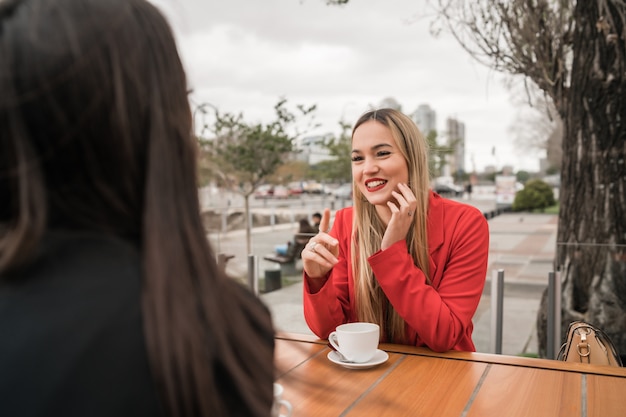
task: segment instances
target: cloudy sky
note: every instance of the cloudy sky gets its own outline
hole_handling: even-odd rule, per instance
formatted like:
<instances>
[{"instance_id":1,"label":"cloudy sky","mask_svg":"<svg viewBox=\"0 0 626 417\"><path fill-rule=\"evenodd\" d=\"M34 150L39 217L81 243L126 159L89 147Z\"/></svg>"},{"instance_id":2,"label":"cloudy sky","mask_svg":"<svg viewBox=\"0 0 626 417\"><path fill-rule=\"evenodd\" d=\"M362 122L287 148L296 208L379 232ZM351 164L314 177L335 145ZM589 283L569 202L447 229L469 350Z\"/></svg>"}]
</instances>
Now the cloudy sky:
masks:
<instances>
[{"instance_id":1,"label":"cloudy sky","mask_svg":"<svg viewBox=\"0 0 626 417\"><path fill-rule=\"evenodd\" d=\"M436 111L438 129L443 132L446 118L453 117L466 124L466 168L482 170L486 165L513 165L515 169L537 170L539 154L525 153L514 147L511 130L518 109L511 103L510 94L503 86L503 77L473 61L450 36L433 37L429 32L430 18L422 0L353 0L345 7L330 7L322 0L152 0L165 12L174 28L181 53L193 91L192 100L197 103L208 102L223 111L243 112L245 119L251 122L272 120L274 103L283 96L292 104L317 105L316 119L321 125L314 133L338 132L340 118L353 123L363 111L389 97L397 99L405 113L411 113L421 104L428 104ZM490 152L495 145L495 156Z\"/></svg>"}]
</instances>

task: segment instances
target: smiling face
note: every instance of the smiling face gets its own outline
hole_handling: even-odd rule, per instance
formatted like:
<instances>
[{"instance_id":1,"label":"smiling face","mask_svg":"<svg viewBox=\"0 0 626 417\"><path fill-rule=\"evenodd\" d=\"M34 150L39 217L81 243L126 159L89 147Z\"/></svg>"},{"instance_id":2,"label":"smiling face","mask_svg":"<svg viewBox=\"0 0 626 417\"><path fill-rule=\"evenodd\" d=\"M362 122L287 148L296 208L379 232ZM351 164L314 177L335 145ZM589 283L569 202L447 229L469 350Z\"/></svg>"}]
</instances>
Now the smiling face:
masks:
<instances>
[{"instance_id":1,"label":"smiling face","mask_svg":"<svg viewBox=\"0 0 626 417\"><path fill-rule=\"evenodd\" d=\"M376 120L369 120L360 125L354 132L352 139L352 176L357 187L369 203L376 206L377 212L384 218L390 216L390 211L386 203L395 199L390 192L398 191L397 184L402 183L408 183L409 179L407 162L396 144L389 128Z\"/></svg>"}]
</instances>

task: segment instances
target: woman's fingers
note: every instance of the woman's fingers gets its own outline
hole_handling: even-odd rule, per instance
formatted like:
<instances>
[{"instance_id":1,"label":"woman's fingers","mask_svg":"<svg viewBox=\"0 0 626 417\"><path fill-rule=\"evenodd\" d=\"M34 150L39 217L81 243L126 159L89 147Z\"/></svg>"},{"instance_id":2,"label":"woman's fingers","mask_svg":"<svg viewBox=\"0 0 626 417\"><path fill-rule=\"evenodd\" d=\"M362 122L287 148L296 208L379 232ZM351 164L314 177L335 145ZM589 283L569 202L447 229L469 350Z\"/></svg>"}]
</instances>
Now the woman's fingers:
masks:
<instances>
[{"instance_id":1,"label":"woman's fingers","mask_svg":"<svg viewBox=\"0 0 626 417\"><path fill-rule=\"evenodd\" d=\"M397 185L399 191L393 191L392 194L396 200L397 205L390 202L388 202L388 205L392 211L392 214L396 213L405 214L411 216L415 210L416 204L416 199L411 189L405 184L401 183ZM392 207L393 204L396 207Z\"/></svg>"},{"instance_id":2,"label":"woman's fingers","mask_svg":"<svg viewBox=\"0 0 626 417\"><path fill-rule=\"evenodd\" d=\"M318 234L311 238L305 247L302 253L303 268L309 277L321 277L326 275L338 262L339 248L338 242L335 238L328 234L330 223L330 209L326 208L323 212Z\"/></svg>"},{"instance_id":3,"label":"woman's fingers","mask_svg":"<svg viewBox=\"0 0 626 417\"><path fill-rule=\"evenodd\" d=\"M407 233L413 222L413 217L416 206L416 200L414 195L410 188L404 184L398 184L398 191L393 191L392 194L396 200L395 202L389 201L387 204L391 212L391 218L383 236L381 244L381 249L386 249L399 240L406 238Z\"/></svg>"},{"instance_id":4,"label":"woman's fingers","mask_svg":"<svg viewBox=\"0 0 626 417\"><path fill-rule=\"evenodd\" d=\"M337 260L322 244L317 244L313 246L307 245L302 254L303 267L308 276L314 278L326 276L326 274L337 264Z\"/></svg>"},{"instance_id":5,"label":"woman's fingers","mask_svg":"<svg viewBox=\"0 0 626 417\"><path fill-rule=\"evenodd\" d=\"M338 241L334 238L326 233L320 232L319 234L310 239L308 243L304 249L318 256L322 259L328 260L335 263L338 253Z\"/></svg>"},{"instance_id":6,"label":"woman's fingers","mask_svg":"<svg viewBox=\"0 0 626 417\"><path fill-rule=\"evenodd\" d=\"M393 216L393 214L395 214L399 212L399 206L394 203L390 201L388 201L387 204Z\"/></svg>"},{"instance_id":7,"label":"woman's fingers","mask_svg":"<svg viewBox=\"0 0 626 417\"><path fill-rule=\"evenodd\" d=\"M330 226L330 209L326 208L323 212L322 219L321 218L319 229L321 232L328 233L329 229L330 229L329 224Z\"/></svg>"},{"instance_id":8,"label":"woman's fingers","mask_svg":"<svg viewBox=\"0 0 626 417\"><path fill-rule=\"evenodd\" d=\"M310 240L310 242L315 242L322 243L324 246L335 258L339 255L338 244L337 240L328 234L330 230L330 209L326 208L323 212L322 218L320 222L319 233Z\"/></svg>"},{"instance_id":9,"label":"woman's fingers","mask_svg":"<svg viewBox=\"0 0 626 417\"><path fill-rule=\"evenodd\" d=\"M400 184L399 190L400 189L401 191L403 196L407 203L409 207L409 209L414 210L417 203L416 197L410 188L407 184Z\"/></svg>"}]
</instances>

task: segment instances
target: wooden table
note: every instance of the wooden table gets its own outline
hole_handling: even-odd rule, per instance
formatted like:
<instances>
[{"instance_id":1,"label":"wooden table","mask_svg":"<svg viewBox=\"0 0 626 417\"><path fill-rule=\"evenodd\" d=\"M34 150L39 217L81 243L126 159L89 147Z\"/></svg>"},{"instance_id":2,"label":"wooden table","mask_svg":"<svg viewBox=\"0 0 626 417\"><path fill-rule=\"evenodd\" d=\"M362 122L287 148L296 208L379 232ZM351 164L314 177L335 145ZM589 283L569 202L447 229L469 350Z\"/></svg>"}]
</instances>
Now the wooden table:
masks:
<instances>
[{"instance_id":1,"label":"wooden table","mask_svg":"<svg viewBox=\"0 0 626 417\"><path fill-rule=\"evenodd\" d=\"M503 417L529 416L534 417L580 416L593 417L626 417L626 368L566 363L550 360L478 353L458 352L435 353L427 349L401 345L381 344L380 348L389 353L389 360L374 368L354 370L344 368L330 361L326 356L330 351L325 341L306 335L292 334L279 334L276 339L276 355L277 381L285 387L283 397L293 405L293 417L357 416L396 417L406 416Z\"/></svg>"}]
</instances>

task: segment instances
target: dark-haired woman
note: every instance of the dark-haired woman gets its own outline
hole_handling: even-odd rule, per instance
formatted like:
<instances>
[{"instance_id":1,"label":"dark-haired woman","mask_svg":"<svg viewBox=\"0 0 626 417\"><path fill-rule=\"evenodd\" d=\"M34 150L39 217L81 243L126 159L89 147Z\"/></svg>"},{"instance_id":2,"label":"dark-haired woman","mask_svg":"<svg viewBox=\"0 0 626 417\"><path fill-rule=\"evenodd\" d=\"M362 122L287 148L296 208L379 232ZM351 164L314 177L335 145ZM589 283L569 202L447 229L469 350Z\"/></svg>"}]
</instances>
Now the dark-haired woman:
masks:
<instances>
[{"instance_id":1,"label":"dark-haired woman","mask_svg":"<svg viewBox=\"0 0 626 417\"><path fill-rule=\"evenodd\" d=\"M0 339L0 416L269 416L273 395L273 329L268 310L252 295L219 271L200 219L196 184L195 151L185 75L169 25L154 6L143 0L1 0L0 7Z\"/></svg>"}]
</instances>

